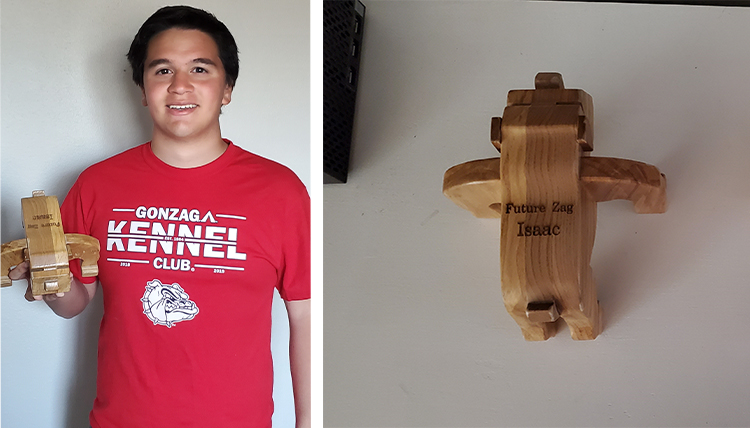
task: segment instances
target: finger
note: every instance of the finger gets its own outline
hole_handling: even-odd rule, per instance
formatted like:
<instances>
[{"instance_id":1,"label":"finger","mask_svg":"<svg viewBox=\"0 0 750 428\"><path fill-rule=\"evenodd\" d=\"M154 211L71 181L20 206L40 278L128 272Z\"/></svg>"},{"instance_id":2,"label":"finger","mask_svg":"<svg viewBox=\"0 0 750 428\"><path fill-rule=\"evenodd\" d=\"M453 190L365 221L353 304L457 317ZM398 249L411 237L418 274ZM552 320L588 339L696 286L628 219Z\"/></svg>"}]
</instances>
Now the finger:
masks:
<instances>
[{"instance_id":1,"label":"finger","mask_svg":"<svg viewBox=\"0 0 750 428\"><path fill-rule=\"evenodd\" d=\"M56 296L59 298L64 296L64 293L56 293Z\"/></svg>"},{"instance_id":2,"label":"finger","mask_svg":"<svg viewBox=\"0 0 750 428\"><path fill-rule=\"evenodd\" d=\"M24 296L27 301L31 302L35 301L35 296L33 296L30 282L28 285Z\"/></svg>"},{"instance_id":3,"label":"finger","mask_svg":"<svg viewBox=\"0 0 750 428\"><path fill-rule=\"evenodd\" d=\"M28 276L28 262L24 261L24 262L18 265L10 271L8 275L10 279L15 280L23 279L24 277Z\"/></svg>"},{"instance_id":4,"label":"finger","mask_svg":"<svg viewBox=\"0 0 750 428\"><path fill-rule=\"evenodd\" d=\"M44 300L47 302L52 302L57 300L63 293L58 293L54 294L47 294L43 295Z\"/></svg>"}]
</instances>

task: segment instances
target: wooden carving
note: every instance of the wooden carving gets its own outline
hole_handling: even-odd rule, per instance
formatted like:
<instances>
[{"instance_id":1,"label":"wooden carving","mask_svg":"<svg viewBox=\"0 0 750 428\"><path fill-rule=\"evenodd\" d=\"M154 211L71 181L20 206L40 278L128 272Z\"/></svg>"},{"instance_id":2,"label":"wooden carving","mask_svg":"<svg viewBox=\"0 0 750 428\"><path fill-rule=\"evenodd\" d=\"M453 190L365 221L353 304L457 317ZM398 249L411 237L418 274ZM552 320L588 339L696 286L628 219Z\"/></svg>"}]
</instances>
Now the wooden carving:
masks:
<instances>
[{"instance_id":1,"label":"wooden carving","mask_svg":"<svg viewBox=\"0 0 750 428\"><path fill-rule=\"evenodd\" d=\"M2 251L0 284L4 287L12 284L8 276L10 268L25 261L29 261L31 289L33 296L66 292L70 290L70 282L69 259L81 259L82 272L83 276L89 277L98 275L99 241L94 237L78 234L64 234L62 225L59 204L56 196L45 196L43 191L34 191L32 198L22 198L22 208L26 238L2 244Z\"/></svg>"},{"instance_id":2,"label":"wooden carving","mask_svg":"<svg viewBox=\"0 0 750 428\"><path fill-rule=\"evenodd\" d=\"M602 329L601 313L590 266L596 227L596 203L620 198L631 200L637 213L661 213L666 211L666 180L656 167L631 160L587 156L593 148L593 105L591 97L582 90L565 89L559 73L538 73L534 90L510 90L503 118L493 118L491 124L491 142L501 153L501 157L467 162L450 168L444 175L443 193L454 202L481 218L501 218L500 256L502 292L506 309L519 325L526 340L545 340L555 334L554 322L561 316L570 328L572 339L582 340L595 339Z\"/></svg>"}]
</instances>

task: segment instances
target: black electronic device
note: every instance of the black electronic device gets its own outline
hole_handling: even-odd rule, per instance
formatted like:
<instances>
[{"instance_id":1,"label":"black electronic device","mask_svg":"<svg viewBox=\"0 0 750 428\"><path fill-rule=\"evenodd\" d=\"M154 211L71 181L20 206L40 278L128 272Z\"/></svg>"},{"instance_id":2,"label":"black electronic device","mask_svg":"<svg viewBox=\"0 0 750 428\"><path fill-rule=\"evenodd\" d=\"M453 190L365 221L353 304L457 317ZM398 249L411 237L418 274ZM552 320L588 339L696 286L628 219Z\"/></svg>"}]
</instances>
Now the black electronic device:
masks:
<instances>
[{"instance_id":1,"label":"black electronic device","mask_svg":"<svg viewBox=\"0 0 750 428\"><path fill-rule=\"evenodd\" d=\"M355 107L364 24L365 6L358 0L325 0L323 12L324 22L323 26L324 36L324 71L323 75L324 105L324 122L323 159L324 183L346 183L349 166L349 157L352 139Z\"/></svg>"}]
</instances>

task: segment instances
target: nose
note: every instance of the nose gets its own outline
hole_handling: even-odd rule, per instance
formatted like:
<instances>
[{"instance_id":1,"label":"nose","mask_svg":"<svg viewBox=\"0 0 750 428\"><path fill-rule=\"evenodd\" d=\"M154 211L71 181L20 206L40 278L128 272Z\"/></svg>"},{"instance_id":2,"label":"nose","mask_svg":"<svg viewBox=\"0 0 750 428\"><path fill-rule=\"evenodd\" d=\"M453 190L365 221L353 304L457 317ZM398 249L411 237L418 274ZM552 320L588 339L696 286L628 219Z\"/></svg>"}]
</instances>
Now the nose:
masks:
<instances>
[{"instance_id":1,"label":"nose","mask_svg":"<svg viewBox=\"0 0 750 428\"><path fill-rule=\"evenodd\" d=\"M173 76L171 83L168 89L171 93L180 94L192 91L193 87L190 81L189 73L182 72L180 71L176 71Z\"/></svg>"}]
</instances>

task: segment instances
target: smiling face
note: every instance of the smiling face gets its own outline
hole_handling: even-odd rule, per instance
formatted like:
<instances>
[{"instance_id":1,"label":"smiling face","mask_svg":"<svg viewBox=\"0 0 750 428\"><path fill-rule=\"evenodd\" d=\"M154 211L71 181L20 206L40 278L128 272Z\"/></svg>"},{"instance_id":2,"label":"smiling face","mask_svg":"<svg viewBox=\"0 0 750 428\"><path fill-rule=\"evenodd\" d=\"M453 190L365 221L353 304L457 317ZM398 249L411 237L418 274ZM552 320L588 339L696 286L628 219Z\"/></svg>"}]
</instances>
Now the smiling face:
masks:
<instances>
[{"instance_id":1,"label":"smiling face","mask_svg":"<svg viewBox=\"0 0 750 428\"><path fill-rule=\"evenodd\" d=\"M144 67L143 104L148 107L154 126L152 138L153 144L184 142L198 144L214 144L221 139L219 116L222 107L231 101L232 88L227 84L223 66L219 58L217 45L209 35L198 30L188 30L172 28L161 32L154 36L149 43Z\"/></svg>"}]
</instances>

